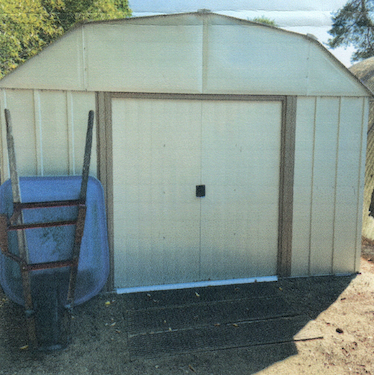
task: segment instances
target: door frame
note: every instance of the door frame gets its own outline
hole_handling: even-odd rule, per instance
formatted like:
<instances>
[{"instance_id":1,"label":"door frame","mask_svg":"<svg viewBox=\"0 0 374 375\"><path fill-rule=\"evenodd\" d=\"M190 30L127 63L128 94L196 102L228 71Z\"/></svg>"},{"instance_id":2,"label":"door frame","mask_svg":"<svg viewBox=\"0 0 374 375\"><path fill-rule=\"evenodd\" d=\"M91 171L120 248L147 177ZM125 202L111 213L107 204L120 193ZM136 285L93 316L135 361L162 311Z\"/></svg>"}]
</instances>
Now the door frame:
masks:
<instances>
[{"instance_id":1,"label":"door frame","mask_svg":"<svg viewBox=\"0 0 374 375\"><path fill-rule=\"evenodd\" d=\"M292 249L293 194L295 150L296 114L297 96L267 95L247 95L197 94L138 93L96 92L96 112L98 169L97 175L103 186L107 213L107 221L110 256L110 274L106 287L107 291L112 291L114 287L114 232L113 199L113 154L112 149L113 145L112 122L112 98L122 98L186 100L202 100L265 101L281 101L282 111L279 183L278 238L277 277L289 277L291 273Z\"/></svg>"}]
</instances>

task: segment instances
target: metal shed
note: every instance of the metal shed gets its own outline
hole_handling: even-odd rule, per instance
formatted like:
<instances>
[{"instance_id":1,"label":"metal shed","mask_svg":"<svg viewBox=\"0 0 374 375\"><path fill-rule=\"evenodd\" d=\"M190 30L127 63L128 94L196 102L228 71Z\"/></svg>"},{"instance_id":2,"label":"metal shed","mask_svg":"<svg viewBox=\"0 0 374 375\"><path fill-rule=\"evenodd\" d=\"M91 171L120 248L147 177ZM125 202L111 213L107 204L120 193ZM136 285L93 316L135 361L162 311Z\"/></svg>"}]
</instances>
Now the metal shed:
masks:
<instances>
[{"instance_id":1,"label":"metal shed","mask_svg":"<svg viewBox=\"0 0 374 375\"><path fill-rule=\"evenodd\" d=\"M194 282L207 283L278 277L352 273L359 268L366 138L370 91L312 37L205 11L81 24L0 81L1 109L7 107L12 111L20 175L79 174L86 115L89 109L96 109L96 147L92 169L103 185L105 190L112 263L111 288L162 288ZM8 178L4 123L1 116L1 180Z\"/></svg>"}]
</instances>

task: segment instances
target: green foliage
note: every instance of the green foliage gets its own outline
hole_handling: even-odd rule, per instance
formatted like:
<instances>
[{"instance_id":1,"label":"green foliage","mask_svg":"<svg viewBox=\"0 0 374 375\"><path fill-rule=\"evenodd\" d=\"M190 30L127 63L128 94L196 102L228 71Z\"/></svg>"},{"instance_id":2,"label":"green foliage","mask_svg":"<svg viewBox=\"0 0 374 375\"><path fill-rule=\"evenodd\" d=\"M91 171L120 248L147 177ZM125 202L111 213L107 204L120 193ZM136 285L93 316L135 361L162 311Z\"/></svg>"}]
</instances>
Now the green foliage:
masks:
<instances>
[{"instance_id":1,"label":"green foliage","mask_svg":"<svg viewBox=\"0 0 374 375\"><path fill-rule=\"evenodd\" d=\"M128 6L128 0L0 0L0 77L6 74L22 63L26 60L39 52L58 37L68 30L78 22L86 20L102 20L119 18L123 18L131 16L131 11Z\"/></svg>"},{"instance_id":2,"label":"green foliage","mask_svg":"<svg viewBox=\"0 0 374 375\"><path fill-rule=\"evenodd\" d=\"M374 56L374 25L372 16L374 9L374 0L349 0L344 7L338 10L332 17L333 24L329 33L333 38L328 40L328 46L334 48L342 46L345 47L351 45L355 47L356 51L352 57L352 61L358 61L369 57Z\"/></svg>"},{"instance_id":3,"label":"green foliage","mask_svg":"<svg viewBox=\"0 0 374 375\"><path fill-rule=\"evenodd\" d=\"M49 13L57 20L59 25L66 31L77 22L88 20L103 20L129 17L131 13L128 7L128 0L64 0L42 0ZM50 3L57 3L55 5Z\"/></svg>"},{"instance_id":4,"label":"green foliage","mask_svg":"<svg viewBox=\"0 0 374 375\"><path fill-rule=\"evenodd\" d=\"M254 22L260 23L272 26L277 27L277 23L276 25L275 20L268 19L267 17L263 16L259 17L257 17L251 20Z\"/></svg>"}]
</instances>

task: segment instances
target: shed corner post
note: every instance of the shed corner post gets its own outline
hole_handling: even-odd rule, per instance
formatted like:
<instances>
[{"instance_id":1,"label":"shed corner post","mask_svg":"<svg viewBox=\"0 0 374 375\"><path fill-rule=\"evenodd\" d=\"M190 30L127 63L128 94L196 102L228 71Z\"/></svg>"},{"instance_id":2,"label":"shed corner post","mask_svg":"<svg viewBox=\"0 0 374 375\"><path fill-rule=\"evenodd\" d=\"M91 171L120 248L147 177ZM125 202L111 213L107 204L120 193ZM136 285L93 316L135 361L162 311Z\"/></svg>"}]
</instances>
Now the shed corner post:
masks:
<instances>
[{"instance_id":1,"label":"shed corner post","mask_svg":"<svg viewBox=\"0 0 374 375\"><path fill-rule=\"evenodd\" d=\"M280 179L279 210L279 226L278 249L278 256L277 273L279 277L287 277L291 276L292 257L292 236L293 214L293 192L294 176L295 154L296 113L297 107L297 96L286 96L283 102L283 109L281 143L281 156Z\"/></svg>"},{"instance_id":2,"label":"shed corner post","mask_svg":"<svg viewBox=\"0 0 374 375\"><path fill-rule=\"evenodd\" d=\"M97 172L98 178L102 184L104 191L106 211L107 211L107 222L110 264L110 271L108 280L104 289L109 292L113 291L114 287L114 234L113 230L114 226L113 219L113 191L112 152L112 129L111 106L111 93L105 92L96 92L96 110L97 140L98 169Z\"/></svg>"}]
</instances>

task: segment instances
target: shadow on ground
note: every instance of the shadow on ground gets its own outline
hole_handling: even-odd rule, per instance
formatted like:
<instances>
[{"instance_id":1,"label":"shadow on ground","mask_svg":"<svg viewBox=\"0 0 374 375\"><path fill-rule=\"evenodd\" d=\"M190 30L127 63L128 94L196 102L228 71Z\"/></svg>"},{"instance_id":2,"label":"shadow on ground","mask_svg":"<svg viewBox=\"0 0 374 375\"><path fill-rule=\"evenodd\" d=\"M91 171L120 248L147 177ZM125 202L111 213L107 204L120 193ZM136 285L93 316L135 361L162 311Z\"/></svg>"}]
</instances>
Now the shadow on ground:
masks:
<instances>
[{"instance_id":1,"label":"shadow on ground","mask_svg":"<svg viewBox=\"0 0 374 375\"><path fill-rule=\"evenodd\" d=\"M81 374L148 374L152 373L173 374L181 373L190 363L198 361L208 374L235 374L237 363L246 364L246 373L254 373L297 353L295 340L321 340L321 333L312 329L303 329L307 324L330 306L347 287L355 276L345 277L318 277L281 280L277 282L260 283L119 295L101 295L82 305L75 308L72 324L72 341L66 350L49 353L39 352L33 353L24 348L27 339L22 307L14 304L0 294L0 374L16 373ZM154 372L162 367L162 372Z\"/></svg>"},{"instance_id":2,"label":"shadow on ground","mask_svg":"<svg viewBox=\"0 0 374 375\"><path fill-rule=\"evenodd\" d=\"M311 329L303 335L297 335L306 324L333 303L350 282L351 278L340 278L324 277L322 278L286 280L282 282L260 283L161 292L132 294L124 296L127 307L125 317L127 321L128 343L131 358L144 357L156 357L162 354L169 354L207 350L218 350L256 346L262 346L271 344L293 343L295 339L300 340L317 339L322 337ZM296 354L295 345L291 344L287 356Z\"/></svg>"}]
</instances>

